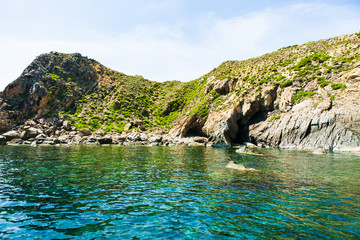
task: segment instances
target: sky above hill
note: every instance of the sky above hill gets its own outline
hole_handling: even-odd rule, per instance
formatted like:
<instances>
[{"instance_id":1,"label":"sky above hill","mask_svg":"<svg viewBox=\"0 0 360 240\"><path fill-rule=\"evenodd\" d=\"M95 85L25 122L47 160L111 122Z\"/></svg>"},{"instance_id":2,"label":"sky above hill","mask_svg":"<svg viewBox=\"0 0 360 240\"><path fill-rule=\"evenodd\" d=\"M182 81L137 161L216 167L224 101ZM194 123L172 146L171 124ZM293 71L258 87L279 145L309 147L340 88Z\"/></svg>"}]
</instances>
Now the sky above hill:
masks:
<instances>
[{"instance_id":1,"label":"sky above hill","mask_svg":"<svg viewBox=\"0 0 360 240\"><path fill-rule=\"evenodd\" d=\"M232 0L101 0L64 0L60 1L38 0L0 0L0 92L9 83L17 78L36 56L52 51L68 53L78 52L96 60L108 67L126 74L139 75L154 81L176 80L187 81L195 79L208 72L225 60L243 60L271 52L283 47L360 31L360 0L352 0Z\"/></svg>"}]
</instances>

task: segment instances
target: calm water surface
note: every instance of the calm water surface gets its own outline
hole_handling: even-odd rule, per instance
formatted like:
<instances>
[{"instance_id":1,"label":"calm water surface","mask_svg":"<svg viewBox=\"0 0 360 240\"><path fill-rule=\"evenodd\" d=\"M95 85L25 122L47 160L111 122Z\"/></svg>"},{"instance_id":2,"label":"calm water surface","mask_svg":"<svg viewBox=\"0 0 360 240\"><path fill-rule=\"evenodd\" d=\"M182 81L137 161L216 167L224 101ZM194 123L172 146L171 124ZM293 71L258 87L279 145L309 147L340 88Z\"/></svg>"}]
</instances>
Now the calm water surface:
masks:
<instances>
[{"instance_id":1,"label":"calm water surface","mask_svg":"<svg viewBox=\"0 0 360 240\"><path fill-rule=\"evenodd\" d=\"M32 147L20 146L16 147L0 146L0 239L7 239L360 239L360 154L342 154L316 155L306 152L259 149L263 157L244 156L235 153L235 149L227 148L181 147L133 147L114 146ZM230 159L260 170L256 172L239 172L224 168Z\"/></svg>"}]
</instances>

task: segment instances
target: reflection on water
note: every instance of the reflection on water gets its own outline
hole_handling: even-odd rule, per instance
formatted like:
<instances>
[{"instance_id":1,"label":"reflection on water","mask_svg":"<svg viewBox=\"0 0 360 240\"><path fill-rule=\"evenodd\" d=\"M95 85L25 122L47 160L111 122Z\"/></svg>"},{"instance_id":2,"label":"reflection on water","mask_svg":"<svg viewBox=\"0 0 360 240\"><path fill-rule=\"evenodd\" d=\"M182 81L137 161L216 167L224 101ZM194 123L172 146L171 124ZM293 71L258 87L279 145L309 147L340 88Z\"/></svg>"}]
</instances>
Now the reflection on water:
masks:
<instances>
[{"instance_id":1,"label":"reflection on water","mask_svg":"<svg viewBox=\"0 0 360 240\"><path fill-rule=\"evenodd\" d=\"M0 150L0 237L7 239L153 239L231 239L235 238L254 239L294 238L299 239L332 239L336 238L355 239L360 237L360 171L359 166L360 156L355 154L314 155L308 152L290 151L281 151L273 149L258 149L263 157L248 156L236 154L233 148L175 147L111 146L39 147L35 148L23 146L15 147L2 146ZM262 171L253 172L241 172L224 168L230 159Z\"/></svg>"}]
</instances>

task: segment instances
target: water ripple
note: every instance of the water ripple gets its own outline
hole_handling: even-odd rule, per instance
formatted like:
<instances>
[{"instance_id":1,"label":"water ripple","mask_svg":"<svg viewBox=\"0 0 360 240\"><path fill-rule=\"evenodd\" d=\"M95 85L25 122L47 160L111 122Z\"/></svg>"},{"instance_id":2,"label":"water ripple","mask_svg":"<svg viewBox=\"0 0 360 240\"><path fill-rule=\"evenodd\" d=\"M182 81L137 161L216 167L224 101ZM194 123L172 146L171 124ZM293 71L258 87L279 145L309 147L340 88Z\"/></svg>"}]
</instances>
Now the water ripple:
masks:
<instances>
[{"instance_id":1,"label":"water ripple","mask_svg":"<svg viewBox=\"0 0 360 240\"><path fill-rule=\"evenodd\" d=\"M7 239L185 239L278 239L286 238L297 239L355 239L360 237L359 176L359 168L348 166L356 166L360 160L352 155L332 155L330 159L333 167L328 167L326 158L298 152L269 150L261 150L265 157L253 157L249 158L235 154L232 148L219 149L190 147L117 147L79 146L67 148L53 147L0 147L0 238ZM262 171L245 173L229 170L224 167L230 158Z\"/></svg>"}]
</instances>

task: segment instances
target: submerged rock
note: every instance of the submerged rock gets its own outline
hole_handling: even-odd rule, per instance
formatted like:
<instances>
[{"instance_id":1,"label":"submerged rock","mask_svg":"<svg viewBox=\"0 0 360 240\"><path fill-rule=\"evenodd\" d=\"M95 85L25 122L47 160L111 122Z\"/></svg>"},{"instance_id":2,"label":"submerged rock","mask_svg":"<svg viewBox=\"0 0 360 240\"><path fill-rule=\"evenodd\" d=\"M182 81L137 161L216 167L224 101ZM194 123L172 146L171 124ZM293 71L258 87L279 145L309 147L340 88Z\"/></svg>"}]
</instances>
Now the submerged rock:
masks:
<instances>
[{"instance_id":1,"label":"submerged rock","mask_svg":"<svg viewBox=\"0 0 360 240\"><path fill-rule=\"evenodd\" d=\"M234 152L241 154L251 155L256 156L262 156L262 154L256 153L252 151L246 146L241 146L236 148L238 149Z\"/></svg>"},{"instance_id":2,"label":"submerged rock","mask_svg":"<svg viewBox=\"0 0 360 240\"><path fill-rule=\"evenodd\" d=\"M238 164L233 161L230 161L226 166L226 168L238 170L243 171L256 171L256 169L252 168L245 167L243 164Z\"/></svg>"}]
</instances>

